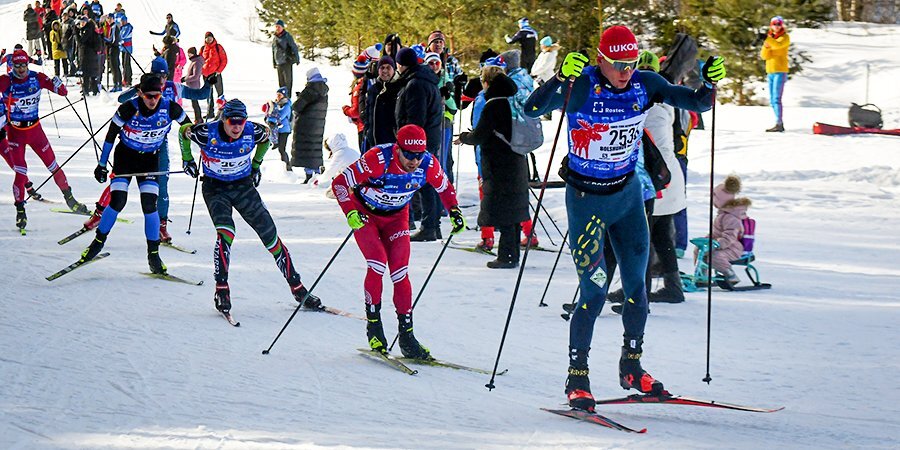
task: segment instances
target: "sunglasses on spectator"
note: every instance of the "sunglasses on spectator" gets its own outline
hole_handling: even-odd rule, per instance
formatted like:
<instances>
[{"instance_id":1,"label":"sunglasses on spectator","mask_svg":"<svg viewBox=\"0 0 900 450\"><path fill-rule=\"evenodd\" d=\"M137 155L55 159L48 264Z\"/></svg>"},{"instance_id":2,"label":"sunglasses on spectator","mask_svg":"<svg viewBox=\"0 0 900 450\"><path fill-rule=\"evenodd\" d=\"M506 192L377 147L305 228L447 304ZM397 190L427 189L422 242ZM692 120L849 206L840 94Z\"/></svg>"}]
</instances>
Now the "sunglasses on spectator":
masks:
<instances>
[{"instance_id":1,"label":"sunglasses on spectator","mask_svg":"<svg viewBox=\"0 0 900 450\"><path fill-rule=\"evenodd\" d=\"M623 61L611 59L602 53L600 53L600 56L613 66L617 71L625 71L626 69L635 70L638 64L638 60Z\"/></svg>"},{"instance_id":2,"label":"sunglasses on spectator","mask_svg":"<svg viewBox=\"0 0 900 450\"><path fill-rule=\"evenodd\" d=\"M142 95L145 99L152 100L156 100L160 98L161 98L162 94L157 92L158 93L143 93Z\"/></svg>"},{"instance_id":3,"label":"sunglasses on spectator","mask_svg":"<svg viewBox=\"0 0 900 450\"><path fill-rule=\"evenodd\" d=\"M425 152L413 152L401 149L400 150L400 151L404 157L408 160L420 160L424 158L425 154Z\"/></svg>"},{"instance_id":4,"label":"sunglasses on spectator","mask_svg":"<svg viewBox=\"0 0 900 450\"><path fill-rule=\"evenodd\" d=\"M235 117L231 117L229 118L225 118L225 122L229 125L234 126L242 125L241 126L245 124L247 120L246 118Z\"/></svg>"},{"instance_id":5,"label":"sunglasses on spectator","mask_svg":"<svg viewBox=\"0 0 900 450\"><path fill-rule=\"evenodd\" d=\"M438 60L431 60L433 61L429 61L428 64L430 66L438 66L442 63Z\"/></svg>"}]
</instances>

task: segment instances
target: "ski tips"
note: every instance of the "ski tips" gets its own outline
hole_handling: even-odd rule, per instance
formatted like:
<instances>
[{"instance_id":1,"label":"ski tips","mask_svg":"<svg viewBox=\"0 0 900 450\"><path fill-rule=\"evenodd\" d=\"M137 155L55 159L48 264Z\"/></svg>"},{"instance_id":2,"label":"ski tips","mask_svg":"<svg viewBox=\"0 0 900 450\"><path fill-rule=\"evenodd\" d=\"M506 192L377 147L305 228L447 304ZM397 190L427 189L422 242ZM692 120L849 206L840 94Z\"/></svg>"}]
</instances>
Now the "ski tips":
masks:
<instances>
[{"instance_id":1,"label":"ski tips","mask_svg":"<svg viewBox=\"0 0 900 450\"><path fill-rule=\"evenodd\" d=\"M262 350L262 355L267 355L269 354L269 350L265 349L267 350Z\"/></svg>"}]
</instances>

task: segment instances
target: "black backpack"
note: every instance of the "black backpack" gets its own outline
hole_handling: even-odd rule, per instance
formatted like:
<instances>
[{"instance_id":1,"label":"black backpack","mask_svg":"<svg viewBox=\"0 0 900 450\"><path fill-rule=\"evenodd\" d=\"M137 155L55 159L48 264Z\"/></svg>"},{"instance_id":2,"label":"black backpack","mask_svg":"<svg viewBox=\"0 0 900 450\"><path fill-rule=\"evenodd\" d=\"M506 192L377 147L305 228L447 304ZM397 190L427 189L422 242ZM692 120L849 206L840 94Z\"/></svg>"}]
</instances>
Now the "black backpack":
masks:
<instances>
[{"instance_id":1,"label":"black backpack","mask_svg":"<svg viewBox=\"0 0 900 450\"><path fill-rule=\"evenodd\" d=\"M660 151L649 134L645 131L642 136L643 153L644 161L644 166L651 179L654 189L658 192L663 190L671 181L671 174Z\"/></svg>"},{"instance_id":2,"label":"black backpack","mask_svg":"<svg viewBox=\"0 0 900 450\"><path fill-rule=\"evenodd\" d=\"M848 120L851 127L874 128L881 129L883 125L881 109L874 105L869 103L862 105L852 103L848 113Z\"/></svg>"}]
</instances>

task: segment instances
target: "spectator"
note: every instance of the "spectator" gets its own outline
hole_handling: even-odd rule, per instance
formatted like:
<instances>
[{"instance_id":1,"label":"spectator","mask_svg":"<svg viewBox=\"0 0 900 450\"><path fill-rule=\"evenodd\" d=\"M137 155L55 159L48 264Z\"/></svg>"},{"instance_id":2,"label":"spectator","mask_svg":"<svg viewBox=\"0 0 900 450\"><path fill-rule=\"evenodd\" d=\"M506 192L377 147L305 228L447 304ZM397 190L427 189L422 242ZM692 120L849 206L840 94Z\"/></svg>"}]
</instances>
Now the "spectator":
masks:
<instances>
[{"instance_id":1,"label":"spectator","mask_svg":"<svg viewBox=\"0 0 900 450\"><path fill-rule=\"evenodd\" d=\"M53 21L50 37L52 58L54 61L54 73L58 78L62 72L64 77L68 72L68 61L62 37L62 27L60 21Z\"/></svg>"},{"instance_id":2,"label":"spectator","mask_svg":"<svg viewBox=\"0 0 900 450\"><path fill-rule=\"evenodd\" d=\"M166 35L163 39L164 46L161 50L157 50L153 45L154 55L162 57L167 62L167 78L175 80L174 73L179 51L180 50L173 35Z\"/></svg>"},{"instance_id":3,"label":"spectator","mask_svg":"<svg viewBox=\"0 0 900 450\"><path fill-rule=\"evenodd\" d=\"M268 104L267 119L267 123L274 137L281 159L284 163L287 171L292 171L292 167L290 163L290 158L286 151L286 144L292 129L291 118L292 120L292 104L288 96L290 92L284 87L277 89L275 101Z\"/></svg>"},{"instance_id":4,"label":"spectator","mask_svg":"<svg viewBox=\"0 0 900 450\"><path fill-rule=\"evenodd\" d=\"M79 21L77 36L79 59L81 63L82 81L82 91L85 96L90 95L99 95L99 79L101 75L100 64L101 39L94 22L83 17Z\"/></svg>"},{"instance_id":5,"label":"spectator","mask_svg":"<svg viewBox=\"0 0 900 450\"><path fill-rule=\"evenodd\" d=\"M535 48L538 34L530 25L527 18L522 18L518 20L519 29L513 37L506 36L506 42L510 44L519 43L521 47L521 66L530 71L535 60Z\"/></svg>"},{"instance_id":6,"label":"spectator","mask_svg":"<svg viewBox=\"0 0 900 450\"><path fill-rule=\"evenodd\" d=\"M747 210L751 205L750 199L745 197L735 197L742 189L740 178L734 175L729 175L724 182L716 186L713 192L713 202L718 211L714 221L712 238L720 245L712 253L711 267L731 284L736 284L739 280L732 268L731 261L739 259L744 254L744 246L741 240L744 230L742 220L747 217Z\"/></svg>"},{"instance_id":7,"label":"spectator","mask_svg":"<svg viewBox=\"0 0 900 450\"><path fill-rule=\"evenodd\" d=\"M163 31L159 32L150 31L150 34L160 36L173 35L176 39L180 37L180 29L177 23L173 21L173 16L170 12L166 16L166 23ZM118 5L121 6L121 4Z\"/></svg>"},{"instance_id":8,"label":"spectator","mask_svg":"<svg viewBox=\"0 0 900 450\"><path fill-rule=\"evenodd\" d=\"M207 77L214 73L218 73L217 81L215 85L216 93L211 92L208 100L207 119L212 119L214 116L213 107L214 99L224 95L223 78L222 74L227 64L227 55L224 48L217 42L212 32L207 31L205 35L204 44L200 51L204 61L202 72L203 77Z\"/></svg>"},{"instance_id":9,"label":"spectator","mask_svg":"<svg viewBox=\"0 0 900 450\"><path fill-rule=\"evenodd\" d=\"M122 82L120 45L120 33L119 26L116 22L115 17L111 14L106 16L106 22L105 26L104 39L106 46L107 61L109 62L109 68L112 74L112 86L109 92L118 92L122 91Z\"/></svg>"},{"instance_id":10,"label":"spectator","mask_svg":"<svg viewBox=\"0 0 900 450\"><path fill-rule=\"evenodd\" d=\"M26 38L28 46L28 54L31 55L35 54L35 50L40 50L41 46L41 32L39 22L39 17L32 5L28 4L25 11L23 20L26 22Z\"/></svg>"},{"instance_id":11,"label":"spectator","mask_svg":"<svg viewBox=\"0 0 900 450\"><path fill-rule=\"evenodd\" d=\"M175 81L181 80L183 74L183 70L187 62L187 58L184 51L183 47L180 46L180 40L177 38L175 38L175 43L177 44L178 52L176 59L175 65L174 72L173 71Z\"/></svg>"},{"instance_id":12,"label":"spectator","mask_svg":"<svg viewBox=\"0 0 900 450\"><path fill-rule=\"evenodd\" d=\"M291 34L284 29L284 20L278 19L275 24L275 33L271 44L272 48L273 67L276 68L279 86L286 87L288 93L292 92L293 76L293 65L299 63L299 53L298 48Z\"/></svg>"},{"instance_id":13,"label":"spectator","mask_svg":"<svg viewBox=\"0 0 900 450\"><path fill-rule=\"evenodd\" d=\"M402 47L402 43L399 34L392 33L387 35L383 44L383 54L389 56L396 61L397 53Z\"/></svg>"},{"instance_id":14,"label":"spectator","mask_svg":"<svg viewBox=\"0 0 900 450\"><path fill-rule=\"evenodd\" d=\"M537 81L539 86L542 85L556 75L556 67L557 57L560 46L558 43L554 43L550 36L546 36L540 42L541 52L532 67L531 72L532 77ZM552 113L542 116L542 120L551 120Z\"/></svg>"},{"instance_id":15,"label":"spectator","mask_svg":"<svg viewBox=\"0 0 900 450\"><path fill-rule=\"evenodd\" d=\"M90 5L90 9L92 13L92 19L97 22L104 14L103 8L99 0L92 0Z\"/></svg>"},{"instance_id":16,"label":"spectator","mask_svg":"<svg viewBox=\"0 0 900 450\"><path fill-rule=\"evenodd\" d=\"M58 17L62 17L62 0L50 0L50 9L52 9L57 16Z\"/></svg>"},{"instance_id":17,"label":"spectator","mask_svg":"<svg viewBox=\"0 0 900 450\"><path fill-rule=\"evenodd\" d=\"M314 68L307 70L307 83L304 89L297 94L297 99L293 106L293 132L292 155L290 163L293 167L304 167L306 175L304 183L308 183L314 174L318 172L323 163L323 139L328 103L328 91L327 80L323 78L318 69Z\"/></svg>"},{"instance_id":18,"label":"spectator","mask_svg":"<svg viewBox=\"0 0 900 450\"><path fill-rule=\"evenodd\" d=\"M321 174L316 177L312 184L316 188L326 188L326 197L334 199L334 195L330 188L332 180L349 166L358 160L360 156L360 152L348 145L346 137L343 133L337 133L326 140L324 146L327 155L327 159L324 163L324 169Z\"/></svg>"},{"instance_id":19,"label":"spectator","mask_svg":"<svg viewBox=\"0 0 900 450\"><path fill-rule=\"evenodd\" d=\"M396 76L396 64L390 56L384 55L376 63L378 75L373 85L368 88L366 105L367 111L365 115L366 121L365 127L366 133L366 141L373 146L381 144L397 142L394 130L396 129L395 112L397 99L401 85L395 82Z\"/></svg>"},{"instance_id":20,"label":"spectator","mask_svg":"<svg viewBox=\"0 0 900 450\"><path fill-rule=\"evenodd\" d=\"M524 116L524 103L534 90L534 81L528 73L526 69L520 65L521 55L521 50L511 50L502 53L501 56L507 65L506 70L507 75L514 81L517 86L518 90L514 97L511 99L514 119L518 120ZM531 166L531 170L530 181L540 181L540 174L536 164L536 158L534 154L530 152ZM536 235L531 246L537 246ZM526 229L526 235L530 234L530 229Z\"/></svg>"},{"instance_id":21,"label":"spectator","mask_svg":"<svg viewBox=\"0 0 900 450\"><path fill-rule=\"evenodd\" d=\"M54 59L52 56L52 47L50 41L50 34L52 30L52 24L58 20L59 16L51 8L41 8L42 10L43 21L41 25L43 34L42 39L44 46L44 50L50 59Z\"/></svg>"},{"instance_id":22,"label":"spectator","mask_svg":"<svg viewBox=\"0 0 900 450\"><path fill-rule=\"evenodd\" d=\"M370 146L366 146L365 137L364 96L368 81L365 76L368 69L369 60L366 55L362 54L357 57L353 65L352 71L354 78L350 94L351 98L350 105L344 105L341 110L357 128L358 144L360 151L363 152Z\"/></svg>"},{"instance_id":23,"label":"spectator","mask_svg":"<svg viewBox=\"0 0 900 450\"><path fill-rule=\"evenodd\" d=\"M122 55L123 77L123 86L130 86L132 83L132 69L131 64L133 57L133 44L132 40L133 32L133 26L128 21L128 17L123 13L118 13L117 17L120 25L120 51Z\"/></svg>"},{"instance_id":24,"label":"spectator","mask_svg":"<svg viewBox=\"0 0 900 450\"><path fill-rule=\"evenodd\" d=\"M76 19L75 21L76 12L74 8L67 8L64 17L62 31L62 40L65 51L68 58L68 69L65 75L68 76L74 76L77 71L76 36Z\"/></svg>"},{"instance_id":25,"label":"spectator","mask_svg":"<svg viewBox=\"0 0 900 450\"><path fill-rule=\"evenodd\" d=\"M400 85L395 114L397 128L411 123L422 127L426 133L427 151L438 157L441 144L441 126L443 114L443 104L438 85L438 76L426 66L420 65L415 50L403 47L398 53L396 62L400 75L397 81ZM423 216L422 229L410 237L412 241L434 241L442 238L440 231L440 200L434 188L427 184L421 190L423 206Z\"/></svg>"},{"instance_id":26,"label":"spectator","mask_svg":"<svg viewBox=\"0 0 900 450\"><path fill-rule=\"evenodd\" d=\"M188 54L189 64L187 68L187 73L181 81L190 88L200 88L202 85L202 68L204 64L203 56L199 55L195 47L190 47L188 50ZM201 123L203 119L201 106L200 108L199 100L193 99L191 101L194 112L194 123Z\"/></svg>"},{"instance_id":27,"label":"spectator","mask_svg":"<svg viewBox=\"0 0 900 450\"><path fill-rule=\"evenodd\" d=\"M529 219L528 172L526 158L512 151L508 143L512 138L512 125L513 115L511 102L518 89L515 83L501 72L484 68L481 73L486 102L479 121L472 131L460 133L457 143L481 146L482 155L481 161L483 197L478 218L478 225L482 227L494 226L500 233L497 259L486 264L490 268L516 268L519 263L521 222Z\"/></svg>"},{"instance_id":28,"label":"spectator","mask_svg":"<svg viewBox=\"0 0 900 450\"><path fill-rule=\"evenodd\" d=\"M761 58L766 61L766 68L771 105L775 114L776 122L775 126L766 130L768 132L783 132L782 101L783 90L789 70L788 52L790 45L790 38L784 27L784 19L780 16L774 16L770 22L770 27L760 53Z\"/></svg>"}]
</instances>

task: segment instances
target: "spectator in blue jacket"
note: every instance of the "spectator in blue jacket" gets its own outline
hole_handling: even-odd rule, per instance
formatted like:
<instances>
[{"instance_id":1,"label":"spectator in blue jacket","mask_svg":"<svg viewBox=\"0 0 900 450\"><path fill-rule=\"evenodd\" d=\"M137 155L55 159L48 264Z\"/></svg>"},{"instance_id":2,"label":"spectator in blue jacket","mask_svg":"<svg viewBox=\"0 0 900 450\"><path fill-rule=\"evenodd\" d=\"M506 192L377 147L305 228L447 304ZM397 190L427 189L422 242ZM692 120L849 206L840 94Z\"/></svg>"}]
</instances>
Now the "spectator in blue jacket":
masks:
<instances>
[{"instance_id":1,"label":"spectator in blue jacket","mask_svg":"<svg viewBox=\"0 0 900 450\"><path fill-rule=\"evenodd\" d=\"M173 15L169 12L166 16L166 23L165 27L163 31L159 32L150 31L150 34L159 36L172 35L176 38L180 38L180 29L177 23L173 19Z\"/></svg>"},{"instance_id":2,"label":"spectator in blue jacket","mask_svg":"<svg viewBox=\"0 0 900 450\"><path fill-rule=\"evenodd\" d=\"M132 69L131 64L133 49L132 34L133 36L133 26L128 21L127 16L123 13L117 13L117 19L119 23L119 33L120 50L122 54L122 66L123 86L130 86L132 83Z\"/></svg>"},{"instance_id":3,"label":"spectator in blue jacket","mask_svg":"<svg viewBox=\"0 0 900 450\"><path fill-rule=\"evenodd\" d=\"M292 171L292 167L290 163L290 157L286 151L286 146L288 138L292 131L292 103L289 97L289 92L287 86L281 86L276 93L276 97L274 102L269 103L266 120L272 132L273 140L277 146L281 159L285 164L287 171Z\"/></svg>"}]
</instances>

